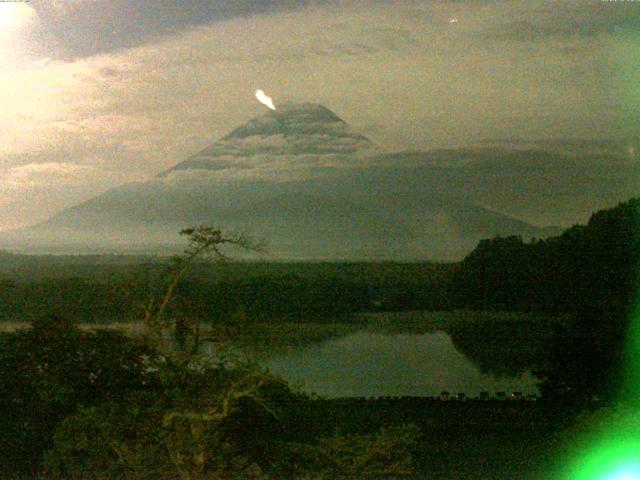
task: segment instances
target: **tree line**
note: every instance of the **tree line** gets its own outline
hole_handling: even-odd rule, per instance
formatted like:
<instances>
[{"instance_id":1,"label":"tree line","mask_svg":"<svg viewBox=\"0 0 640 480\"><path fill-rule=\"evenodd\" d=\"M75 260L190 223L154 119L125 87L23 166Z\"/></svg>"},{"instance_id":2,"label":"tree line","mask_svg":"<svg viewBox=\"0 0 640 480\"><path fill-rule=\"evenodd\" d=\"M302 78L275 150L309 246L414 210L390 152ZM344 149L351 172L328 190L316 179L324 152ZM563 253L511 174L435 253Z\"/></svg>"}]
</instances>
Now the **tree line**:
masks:
<instances>
[{"instance_id":1,"label":"tree line","mask_svg":"<svg viewBox=\"0 0 640 480\"><path fill-rule=\"evenodd\" d=\"M632 305L636 293L640 247L640 199L632 199L613 208L594 213L586 225L573 226L557 237L527 242L516 236L483 240L459 265L451 281L451 293L454 306L475 309L492 310L601 311L627 312Z\"/></svg>"},{"instance_id":2,"label":"tree line","mask_svg":"<svg viewBox=\"0 0 640 480\"><path fill-rule=\"evenodd\" d=\"M536 334L545 336L547 343L543 352L545 366L540 373L544 380L540 388L546 396L589 396L595 394L611 397L617 393L624 393L623 365L629 360L625 348L628 330L637 298L640 248L640 199L632 199L613 208L595 212L586 225L573 226L557 237L527 242L518 237L496 238L482 241L460 264L451 278L450 291L452 304L457 308L484 310L535 311L550 314L569 313L569 321L548 323L549 332ZM539 343L539 339L528 344L525 340L518 348L525 352ZM460 334L466 336L467 344L471 344L468 329Z\"/></svg>"}]
</instances>

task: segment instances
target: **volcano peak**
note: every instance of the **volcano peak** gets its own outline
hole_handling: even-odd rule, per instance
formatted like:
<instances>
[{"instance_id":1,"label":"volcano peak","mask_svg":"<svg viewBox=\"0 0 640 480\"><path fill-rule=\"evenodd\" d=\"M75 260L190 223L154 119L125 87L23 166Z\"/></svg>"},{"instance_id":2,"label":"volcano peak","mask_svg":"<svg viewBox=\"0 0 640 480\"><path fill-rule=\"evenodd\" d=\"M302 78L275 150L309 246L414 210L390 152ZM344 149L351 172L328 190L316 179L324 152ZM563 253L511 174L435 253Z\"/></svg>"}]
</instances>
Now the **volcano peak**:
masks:
<instances>
[{"instance_id":1,"label":"volcano peak","mask_svg":"<svg viewBox=\"0 0 640 480\"><path fill-rule=\"evenodd\" d=\"M306 103L285 103L278 106L276 111L270 111L251 120L236 129L222 140L244 138L256 135L268 136L273 135L285 135L331 133L336 133L346 128L347 124L333 112L320 104Z\"/></svg>"},{"instance_id":2,"label":"volcano peak","mask_svg":"<svg viewBox=\"0 0 640 480\"><path fill-rule=\"evenodd\" d=\"M160 175L164 177L174 172L189 170L203 170L228 173L233 172L242 175L269 171L269 176L277 170L281 173L288 169L301 167L305 165L309 168L323 168L345 166L377 152L377 147L368 139L355 131L331 110L319 104L309 103L285 103L277 106L277 111L270 110L250 120L197 154Z\"/></svg>"}]
</instances>

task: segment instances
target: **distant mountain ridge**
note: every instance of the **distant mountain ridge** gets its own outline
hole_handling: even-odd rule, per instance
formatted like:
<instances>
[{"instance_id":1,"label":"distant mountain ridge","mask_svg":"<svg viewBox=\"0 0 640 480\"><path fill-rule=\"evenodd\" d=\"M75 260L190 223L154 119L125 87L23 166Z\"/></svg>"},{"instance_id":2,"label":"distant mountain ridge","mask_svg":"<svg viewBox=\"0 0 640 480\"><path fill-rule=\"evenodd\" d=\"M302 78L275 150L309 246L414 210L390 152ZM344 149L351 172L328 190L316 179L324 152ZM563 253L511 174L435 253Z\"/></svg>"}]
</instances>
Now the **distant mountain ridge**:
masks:
<instances>
[{"instance_id":1,"label":"distant mountain ridge","mask_svg":"<svg viewBox=\"0 0 640 480\"><path fill-rule=\"evenodd\" d=\"M283 259L346 259L449 260L463 258L481 239L501 235L543 238L559 233L559 227L541 227L537 225L571 225L594 211L639 192L633 175L640 172L640 165L601 154L578 157L562 153L522 149L514 150L493 147L386 153L324 106L313 104L288 104L248 121L206 148L147 181L121 186L66 210L35 226L0 234L0 247L45 251L102 251L137 252L160 248L174 249L181 243L176 233L186 226L203 223L248 231L267 240L270 256Z\"/></svg>"}]
</instances>

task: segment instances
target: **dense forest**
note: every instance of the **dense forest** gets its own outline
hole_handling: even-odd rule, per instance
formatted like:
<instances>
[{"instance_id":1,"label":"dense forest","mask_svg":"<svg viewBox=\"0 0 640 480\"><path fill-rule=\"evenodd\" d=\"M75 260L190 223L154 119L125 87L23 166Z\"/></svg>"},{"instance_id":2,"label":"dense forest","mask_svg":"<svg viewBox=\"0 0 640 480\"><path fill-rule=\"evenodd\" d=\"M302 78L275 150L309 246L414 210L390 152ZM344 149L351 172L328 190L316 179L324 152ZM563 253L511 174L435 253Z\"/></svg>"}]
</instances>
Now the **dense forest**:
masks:
<instances>
[{"instance_id":1,"label":"dense forest","mask_svg":"<svg viewBox=\"0 0 640 480\"><path fill-rule=\"evenodd\" d=\"M603 311L626 312L632 304L636 290L638 275L637 265L640 254L640 199L633 199L614 208L593 214L587 225L576 225L558 236L526 243L519 237L496 238L481 241L475 250L462 261L452 280L451 290L454 306L477 309L570 311Z\"/></svg>"},{"instance_id":2,"label":"dense forest","mask_svg":"<svg viewBox=\"0 0 640 480\"><path fill-rule=\"evenodd\" d=\"M640 199L632 199L613 208L594 213L587 224L574 226L559 236L527 243L517 237L497 238L481 241L477 248L461 262L452 277L450 287L452 306L459 308L482 310L537 311L551 314L561 312L572 314L571 321L554 324L547 340L545 373L547 380L541 386L546 395L584 395L596 393L611 396L621 388L625 341L637 294L640 247ZM471 349L486 332L476 328L453 333ZM524 340L522 350L530 348Z\"/></svg>"},{"instance_id":3,"label":"dense forest","mask_svg":"<svg viewBox=\"0 0 640 480\"><path fill-rule=\"evenodd\" d=\"M179 286L172 306L210 320L226 319L240 309L251 318L277 321L285 318L326 319L336 315L365 311L441 310L448 308L447 284L455 268L455 264L351 263L271 263L236 262L223 264L202 262L195 265ZM146 298L165 269L166 259L137 257L119 263L112 257L70 258L71 262L60 264L60 258L44 256L36 258L5 253L0 258L0 321L28 322L48 312L60 311L80 322L95 323L125 322L137 320L136 306Z\"/></svg>"}]
</instances>

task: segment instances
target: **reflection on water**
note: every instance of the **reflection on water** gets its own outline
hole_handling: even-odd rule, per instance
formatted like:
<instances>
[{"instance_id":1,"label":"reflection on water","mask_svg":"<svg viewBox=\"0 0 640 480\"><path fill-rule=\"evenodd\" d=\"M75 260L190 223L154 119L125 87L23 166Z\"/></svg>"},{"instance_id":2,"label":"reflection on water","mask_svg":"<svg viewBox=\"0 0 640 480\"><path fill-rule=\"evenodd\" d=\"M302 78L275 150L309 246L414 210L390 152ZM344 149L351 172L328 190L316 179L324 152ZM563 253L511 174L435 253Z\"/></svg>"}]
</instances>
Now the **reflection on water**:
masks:
<instances>
[{"instance_id":1,"label":"reflection on water","mask_svg":"<svg viewBox=\"0 0 640 480\"><path fill-rule=\"evenodd\" d=\"M529 372L515 378L498 378L488 373L484 373L454 347L449 336L443 332L424 333L420 334L408 333L385 334L366 331L359 331L342 337L276 354L266 358L261 363L293 384L301 386L305 391L328 397L368 396L426 396L437 395L444 390L454 393L463 392L468 396L476 396L479 392L520 391L525 394L537 393L536 380Z\"/></svg>"}]
</instances>

